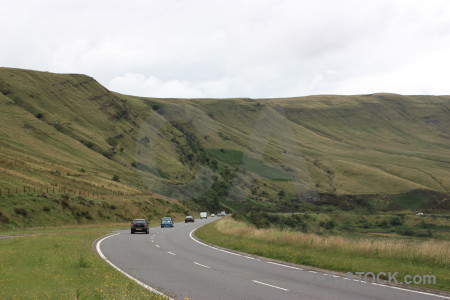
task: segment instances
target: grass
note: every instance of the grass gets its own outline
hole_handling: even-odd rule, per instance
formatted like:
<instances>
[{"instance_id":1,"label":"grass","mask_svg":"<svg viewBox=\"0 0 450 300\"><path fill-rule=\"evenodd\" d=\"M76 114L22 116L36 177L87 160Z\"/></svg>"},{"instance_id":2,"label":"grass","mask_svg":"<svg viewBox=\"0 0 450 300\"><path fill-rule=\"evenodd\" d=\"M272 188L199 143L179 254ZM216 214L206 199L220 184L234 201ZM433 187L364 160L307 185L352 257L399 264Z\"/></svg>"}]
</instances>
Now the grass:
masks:
<instances>
[{"instance_id":1,"label":"grass","mask_svg":"<svg viewBox=\"0 0 450 300\"><path fill-rule=\"evenodd\" d=\"M149 190L162 193L169 182L172 191L191 183L201 168L208 168L220 177L224 166L229 166L232 174L239 167L238 180L228 179L248 198L265 206L284 211L296 211L295 205L278 206L276 196L280 190L292 195L311 190L339 195L395 195L417 190L439 191L443 194L430 205L426 193L396 199L399 208L449 210L450 177L449 166L450 135L446 129L450 126L450 117L445 113L450 107L450 97L403 96L390 94L343 96L330 95L281 99L161 99L130 96L110 92L88 75L58 74L0 67L0 189L21 189L25 186L65 188L93 193L120 192L130 196ZM207 149L206 153L195 153L195 149ZM218 168L214 169L213 160L220 162Z\"/></svg>"},{"instance_id":2,"label":"grass","mask_svg":"<svg viewBox=\"0 0 450 300\"><path fill-rule=\"evenodd\" d=\"M0 299L163 299L159 296L151 293L115 270L100 258L92 249L92 244L95 239L110 232L114 229L125 228L124 224L109 224L111 225L93 226L94 225L53 228L35 229L26 231L27 236L23 236L14 238L0 239L1 254L0 259Z\"/></svg>"},{"instance_id":3,"label":"grass","mask_svg":"<svg viewBox=\"0 0 450 300\"><path fill-rule=\"evenodd\" d=\"M245 170L253 173L259 176L272 180L289 181L293 179L283 170L278 168L271 167L263 162L262 159L258 159L246 156L243 152L231 149L225 149L209 149L208 152L211 156L233 167L240 167Z\"/></svg>"},{"instance_id":4,"label":"grass","mask_svg":"<svg viewBox=\"0 0 450 300\"><path fill-rule=\"evenodd\" d=\"M426 287L450 291L450 259L448 252L450 245L449 241L404 239L347 237L339 236L323 236L312 234L273 229L258 229L251 225L234 220L228 217L202 227L196 231L196 236L205 241L227 248L284 261L344 272L399 272L399 279L407 274L418 275L426 275L431 274L436 276L436 285Z\"/></svg>"},{"instance_id":5,"label":"grass","mask_svg":"<svg viewBox=\"0 0 450 300\"><path fill-rule=\"evenodd\" d=\"M181 218L192 212L180 203L172 199L162 199L149 194L145 194L130 196L119 196L111 195L98 197L94 198L86 196L79 196L63 194L43 193L26 193L22 194L16 194L0 197L0 230L9 230L47 226L63 226L81 224L102 224L116 222L127 222L135 218L144 218L148 220L158 220L163 216L169 215L175 218Z\"/></svg>"}]
</instances>

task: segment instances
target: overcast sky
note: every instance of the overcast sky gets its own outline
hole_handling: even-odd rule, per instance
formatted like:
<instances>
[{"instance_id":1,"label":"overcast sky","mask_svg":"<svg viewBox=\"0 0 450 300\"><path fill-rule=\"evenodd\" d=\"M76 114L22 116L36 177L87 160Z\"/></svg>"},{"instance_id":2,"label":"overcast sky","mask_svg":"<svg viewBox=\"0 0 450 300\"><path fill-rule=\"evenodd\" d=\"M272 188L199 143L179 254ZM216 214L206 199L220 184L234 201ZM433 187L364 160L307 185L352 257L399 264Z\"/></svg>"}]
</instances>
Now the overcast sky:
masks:
<instances>
[{"instance_id":1,"label":"overcast sky","mask_svg":"<svg viewBox=\"0 0 450 300\"><path fill-rule=\"evenodd\" d=\"M404 94L450 94L450 1L423 0L359 1L241 0L142 0L124 1L42 0L36 1L0 0L0 66L21 68L64 73L82 73L92 76L111 90L132 95L162 97L246 97L259 98L301 96L319 94L364 94L378 92L390 92Z\"/></svg>"}]
</instances>

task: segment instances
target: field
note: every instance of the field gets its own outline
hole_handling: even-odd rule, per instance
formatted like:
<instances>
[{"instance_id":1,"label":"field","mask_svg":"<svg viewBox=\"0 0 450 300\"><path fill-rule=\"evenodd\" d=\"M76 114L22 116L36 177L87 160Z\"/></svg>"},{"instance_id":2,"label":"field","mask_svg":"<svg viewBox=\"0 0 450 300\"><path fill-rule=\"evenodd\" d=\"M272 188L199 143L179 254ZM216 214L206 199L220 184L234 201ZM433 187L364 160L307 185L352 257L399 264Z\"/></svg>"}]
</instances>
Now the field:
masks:
<instances>
[{"instance_id":1,"label":"field","mask_svg":"<svg viewBox=\"0 0 450 300\"><path fill-rule=\"evenodd\" d=\"M115 270L100 258L92 249L92 243L99 237L109 233L114 229L127 228L125 224L109 224L98 227L90 225L80 226L63 226L56 228L47 228L35 229L19 232L25 236L0 239L1 254L0 259L0 299L6 299L143 299L163 299L162 297L151 293Z\"/></svg>"},{"instance_id":2,"label":"field","mask_svg":"<svg viewBox=\"0 0 450 300\"><path fill-rule=\"evenodd\" d=\"M229 217L202 227L196 231L196 236L205 241L224 247L248 253L303 265L344 272L399 272L399 279L408 274L427 275L431 274L436 276L436 284L426 287L450 291L450 259L448 252L450 245L449 241L433 239L420 239L379 236L350 236L322 235L270 228L260 229L246 223L234 220Z\"/></svg>"}]
</instances>

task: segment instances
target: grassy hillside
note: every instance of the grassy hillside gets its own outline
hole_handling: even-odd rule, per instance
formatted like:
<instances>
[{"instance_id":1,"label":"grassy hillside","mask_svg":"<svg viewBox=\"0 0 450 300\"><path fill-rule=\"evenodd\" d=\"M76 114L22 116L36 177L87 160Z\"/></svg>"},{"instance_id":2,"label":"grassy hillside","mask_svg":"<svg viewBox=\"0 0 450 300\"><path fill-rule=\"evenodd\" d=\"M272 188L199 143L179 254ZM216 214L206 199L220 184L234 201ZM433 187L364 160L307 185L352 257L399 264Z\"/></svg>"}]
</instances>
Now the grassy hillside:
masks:
<instances>
[{"instance_id":1,"label":"grassy hillside","mask_svg":"<svg viewBox=\"0 0 450 300\"><path fill-rule=\"evenodd\" d=\"M349 208L371 206L381 209L448 210L450 185L450 96L404 96L389 94L350 96L317 96L283 99L161 99L130 96L110 92L90 77L76 74L57 74L16 69L0 68L0 188L4 198L7 191L28 191L27 187L71 190L76 196L80 191L92 195L84 197L108 201L102 194L120 194L123 199L139 194L155 200L159 194L185 201L191 207L249 209L256 208L275 211L293 211L309 208L307 200L326 205L345 205Z\"/></svg>"}]
</instances>

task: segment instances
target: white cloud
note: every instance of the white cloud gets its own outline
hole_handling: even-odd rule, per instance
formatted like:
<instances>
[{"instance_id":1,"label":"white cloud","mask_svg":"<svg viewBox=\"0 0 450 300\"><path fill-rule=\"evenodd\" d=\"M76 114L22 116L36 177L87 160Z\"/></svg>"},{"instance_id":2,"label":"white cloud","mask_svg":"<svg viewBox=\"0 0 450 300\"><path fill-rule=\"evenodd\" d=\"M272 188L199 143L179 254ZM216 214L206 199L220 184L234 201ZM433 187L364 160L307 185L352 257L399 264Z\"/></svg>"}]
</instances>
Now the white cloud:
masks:
<instances>
[{"instance_id":1,"label":"white cloud","mask_svg":"<svg viewBox=\"0 0 450 300\"><path fill-rule=\"evenodd\" d=\"M402 1L396 0L362 1L350 0L328 1L269 0L259 1L154 0L118 1L70 1L43 0L38 2L22 0L12 1L0 0L0 6L5 13L0 19L2 31L2 46L0 50L0 65L4 66L72 73L84 73L94 77L110 89L129 94L159 97L277 97L329 93L347 93L400 92L406 94L428 93L433 94L450 94L447 72L450 63L447 54L450 50L450 4L446 1Z\"/></svg>"}]
</instances>

